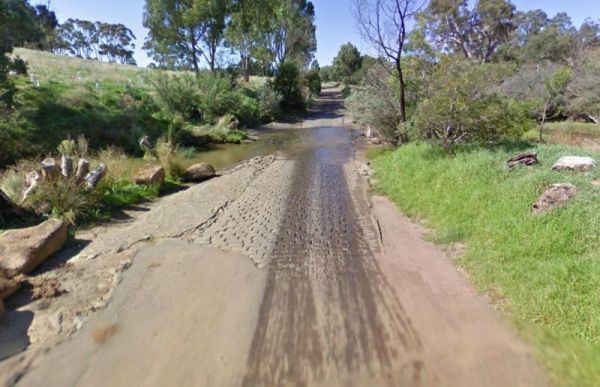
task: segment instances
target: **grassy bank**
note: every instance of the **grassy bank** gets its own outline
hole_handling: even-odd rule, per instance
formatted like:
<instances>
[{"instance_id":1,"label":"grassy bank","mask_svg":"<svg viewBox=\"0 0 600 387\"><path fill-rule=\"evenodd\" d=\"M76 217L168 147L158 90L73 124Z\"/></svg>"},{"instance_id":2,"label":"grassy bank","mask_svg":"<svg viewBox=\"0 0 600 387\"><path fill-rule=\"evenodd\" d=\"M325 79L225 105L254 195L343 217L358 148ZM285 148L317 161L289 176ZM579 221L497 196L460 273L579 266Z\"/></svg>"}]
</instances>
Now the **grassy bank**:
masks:
<instances>
[{"instance_id":1,"label":"grassy bank","mask_svg":"<svg viewBox=\"0 0 600 387\"><path fill-rule=\"evenodd\" d=\"M38 158L54 151L61 141L69 138L75 139L84 134L91 149L96 151L108 147L119 147L130 155L139 156L143 155L137 141L145 134L155 141L166 135L174 118L181 113L177 126L184 129L182 141L184 146L204 147L211 143L239 143L247 137L242 127L272 120L279 112L279 100L264 77L254 77L247 83L234 81L226 74L214 74L204 71L198 79L189 73L182 72L175 76L173 72L85 60L25 49L16 49L14 53L28 63L28 75L11 77L17 89L11 107L3 110L0 120L0 170L25 158ZM236 125L228 126L233 120L241 124L239 129ZM178 82L181 77L187 80Z\"/></svg>"},{"instance_id":2,"label":"grassy bank","mask_svg":"<svg viewBox=\"0 0 600 387\"><path fill-rule=\"evenodd\" d=\"M537 148L542 165L506 171L504 162L519 150L509 147L499 147L494 149L466 148L449 155L429 145L413 143L376 157L373 163L376 175L376 189L393 199L403 212L426 223L434 232L432 237L439 243L465 243L465 253L458 261L470 274L474 283L514 320L535 347L540 359L557 385L566 386L593 386L600 378L600 187L591 184L591 180L600 178L600 169L588 174L565 172L551 172L550 167L561 155L587 153L583 150L560 146L542 145ZM537 217L530 212L531 205L547 185L559 182L571 182L582 190L568 205ZM586 152L599 160L600 155Z\"/></svg>"},{"instance_id":3,"label":"grassy bank","mask_svg":"<svg viewBox=\"0 0 600 387\"><path fill-rule=\"evenodd\" d=\"M589 123L566 121L550 122L545 124L543 136L545 143L552 144L567 144L579 147L590 151L600 152L600 125ZM538 141L539 137L539 127L526 133L525 138L534 141Z\"/></svg>"}]
</instances>

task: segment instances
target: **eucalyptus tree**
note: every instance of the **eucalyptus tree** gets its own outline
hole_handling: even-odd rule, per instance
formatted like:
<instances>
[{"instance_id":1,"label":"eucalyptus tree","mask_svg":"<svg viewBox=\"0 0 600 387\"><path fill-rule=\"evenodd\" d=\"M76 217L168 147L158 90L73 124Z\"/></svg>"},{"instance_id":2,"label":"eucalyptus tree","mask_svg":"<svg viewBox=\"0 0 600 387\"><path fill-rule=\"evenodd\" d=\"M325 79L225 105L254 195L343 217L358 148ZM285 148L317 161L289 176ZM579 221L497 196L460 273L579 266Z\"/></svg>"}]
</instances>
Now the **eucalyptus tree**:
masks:
<instances>
[{"instance_id":1,"label":"eucalyptus tree","mask_svg":"<svg viewBox=\"0 0 600 387\"><path fill-rule=\"evenodd\" d=\"M409 31L409 24L425 4L425 0L354 0L354 11L360 33L364 39L372 45L385 60L392 63L394 71L390 73L397 78L399 86L400 118L403 123L407 121L406 104L406 86L403 69L403 57ZM387 69L388 65L383 67Z\"/></svg>"},{"instance_id":2,"label":"eucalyptus tree","mask_svg":"<svg viewBox=\"0 0 600 387\"><path fill-rule=\"evenodd\" d=\"M191 67L199 74L201 59L205 60L212 71L215 71L217 51L223 41L225 29L232 5L231 0L146 0L143 24L149 31L144 47L149 53L151 57L164 67Z\"/></svg>"},{"instance_id":3,"label":"eucalyptus tree","mask_svg":"<svg viewBox=\"0 0 600 387\"><path fill-rule=\"evenodd\" d=\"M245 80L249 80L252 59L259 59L264 46L265 37L270 28L273 15L270 0L240 0L233 6L230 22L225 32L225 41L227 45L237 51L240 57L240 62L243 75Z\"/></svg>"},{"instance_id":4,"label":"eucalyptus tree","mask_svg":"<svg viewBox=\"0 0 600 387\"><path fill-rule=\"evenodd\" d=\"M343 81L350 84L353 80L353 76L360 70L362 62L361 52L349 42L340 47L340 49L336 57L334 58L333 63L335 75L337 81Z\"/></svg>"},{"instance_id":5,"label":"eucalyptus tree","mask_svg":"<svg viewBox=\"0 0 600 387\"><path fill-rule=\"evenodd\" d=\"M512 32L516 29L515 20L515 6L508 0L477 0L471 9L469 0L432 0L424 12L424 19L427 35L438 49L452 53L461 53L465 58L482 63L488 63L501 45L509 40Z\"/></svg>"}]
</instances>

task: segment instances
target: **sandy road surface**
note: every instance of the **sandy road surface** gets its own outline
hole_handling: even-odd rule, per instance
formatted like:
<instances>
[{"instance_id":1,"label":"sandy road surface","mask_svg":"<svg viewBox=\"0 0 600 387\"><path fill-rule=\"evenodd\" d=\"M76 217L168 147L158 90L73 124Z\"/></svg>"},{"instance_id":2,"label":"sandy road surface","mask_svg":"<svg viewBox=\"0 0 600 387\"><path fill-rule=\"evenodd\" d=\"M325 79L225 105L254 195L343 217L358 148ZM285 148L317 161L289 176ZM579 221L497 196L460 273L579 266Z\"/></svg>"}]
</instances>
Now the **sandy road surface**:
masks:
<instances>
[{"instance_id":1,"label":"sandy road surface","mask_svg":"<svg viewBox=\"0 0 600 387\"><path fill-rule=\"evenodd\" d=\"M387 199L375 197L370 205L364 179L358 174L352 136L348 130L332 127L306 129L305 145L283 157L267 162L248 176L246 166L226 178L246 182L215 214L199 223L140 248L106 308L93 315L83 330L30 361L27 368L8 382L28 386L128 386L132 385L269 386L537 386L546 383L530 353L440 251L423 240L423 231L399 214ZM337 103L330 97L313 116L315 120L337 119ZM200 208L205 198L184 191L177 200L194 199ZM193 218L193 207L180 214L182 223Z\"/></svg>"}]
</instances>

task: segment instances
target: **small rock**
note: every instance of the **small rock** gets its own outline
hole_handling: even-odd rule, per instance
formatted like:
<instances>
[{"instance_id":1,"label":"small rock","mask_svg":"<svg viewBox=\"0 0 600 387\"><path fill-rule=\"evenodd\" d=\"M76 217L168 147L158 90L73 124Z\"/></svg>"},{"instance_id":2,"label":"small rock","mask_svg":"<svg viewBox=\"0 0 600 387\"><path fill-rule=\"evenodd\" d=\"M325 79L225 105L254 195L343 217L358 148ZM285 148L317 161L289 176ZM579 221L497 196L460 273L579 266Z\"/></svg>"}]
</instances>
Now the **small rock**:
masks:
<instances>
[{"instance_id":1,"label":"small rock","mask_svg":"<svg viewBox=\"0 0 600 387\"><path fill-rule=\"evenodd\" d=\"M589 157L573 156L564 156L557 161L552 167L552 170L558 171L568 169L566 170L571 170L588 171L596 167L596 163L595 160Z\"/></svg>"},{"instance_id":2,"label":"small rock","mask_svg":"<svg viewBox=\"0 0 600 387\"><path fill-rule=\"evenodd\" d=\"M162 166L154 165L148 165L138 172L133 179L135 184L143 185L160 184L164 183L166 176L165 170Z\"/></svg>"},{"instance_id":3,"label":"small rock","mask_svg":"<svg viewBox=\"0 0 600 387\"><path fill-rule=\"evenodd\" d=\"M211 178L216 176L216 172L213 166L207 163L199 163L193 165L186 170L184 174L184 180L191 182L200 182Z\"/></svg>"},{"instance_id":4,"label":"small rock","mask_svg":"<svg viewBox=\"0 0 600 387\"><path fill-rule=\"evenodd\" d=\"M600 186L600 180L594 180L590 183L595 186Z\"/></svg>"},{"instance_id":5,"label":"small rock","mask_svg":"<svg viewBox=\"0 0 600 387\"><path fill-rule=\"evenodd\" d=\"M539 163L537 155L537 152L526 152L515 156L507 161L507 167L509 170L520 164L530 166Z\"/></svg>"},{"instance_id":6,"label":"small rock","mask_svg":"<svg viewBox=\"0 0 600 387\"><path fill-rule=\"evenodd\" d=\"M535 213L542 213L562 205L570 199L579 191L577 187L568 183L564 183L560 184L553 184L543 193L532 207L532 211Z\"/></svg>"},{"instance_id":7,"label":"small rock","mask_svg":"<svg viewBox=\"0 0 600 387\"><path fill-rule=\"evenodd\" d=\"M26 274L32 271L49 257L61 249L67 238L67 226L63 221L56 219L51 219L39 225L24 229L8 230L0 236L0 270L4 271L7 276L11 278L19 274Z\"/></svg>"},{"instance_id":8,"label":"small rock","mask_svg":"<svg viewBox=\"0 0 600 387\"><path fill-rule=\"evenodd\" d=\"M259 137L254 135L248 135L247 138L248 140L253 141L258 141L259 139Z\"/></svg>"},{"instance_id":9,"label":"small rock","mask_svg":"<svg viewBox=\"0 0 600 387\"><path fill-rule=\"evenodd\" d=\"M243 139L242 144L251 144L255 141L253 141L249 139L245 140L244 141Z\"/></svg>"}]
</instances>

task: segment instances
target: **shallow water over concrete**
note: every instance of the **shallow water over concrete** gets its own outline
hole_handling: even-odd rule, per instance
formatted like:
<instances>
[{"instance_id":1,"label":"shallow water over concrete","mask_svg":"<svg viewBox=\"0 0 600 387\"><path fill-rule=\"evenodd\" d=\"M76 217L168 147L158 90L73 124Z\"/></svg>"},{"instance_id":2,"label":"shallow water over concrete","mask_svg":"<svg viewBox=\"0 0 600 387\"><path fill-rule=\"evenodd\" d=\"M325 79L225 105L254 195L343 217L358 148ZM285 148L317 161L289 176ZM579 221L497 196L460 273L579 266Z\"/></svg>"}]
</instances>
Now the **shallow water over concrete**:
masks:
<instances>
[{"instance_id":1,"label":"shallow water over concrete","mask_svg":"<svg viewBox=\"0 0 600 387\"><path fill-rule=\"evenodd\" d=\"M213 144L210 149L197 151L192 159L187 160L186 164L192 164L202 162L206 162L212 165L218 170L227 168L253 157L284 152L297 146L302 143L302 135L301 130L296 129L270 130L256 130L250 131L250 134L258 137L258 140L250 143L242 144Z\"/></svg>"}]
</instances>

